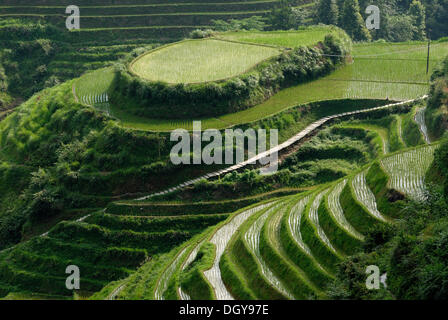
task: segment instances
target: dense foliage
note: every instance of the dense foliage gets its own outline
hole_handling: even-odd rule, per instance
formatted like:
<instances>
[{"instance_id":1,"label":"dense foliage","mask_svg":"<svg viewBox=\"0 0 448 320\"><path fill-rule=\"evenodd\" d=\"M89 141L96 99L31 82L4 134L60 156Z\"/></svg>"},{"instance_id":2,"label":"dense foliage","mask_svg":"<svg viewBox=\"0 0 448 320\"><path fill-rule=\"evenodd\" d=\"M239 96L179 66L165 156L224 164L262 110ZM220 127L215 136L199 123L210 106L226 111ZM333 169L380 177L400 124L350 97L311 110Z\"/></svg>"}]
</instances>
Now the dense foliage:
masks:
<instances>
[{"instance_id":1,"label":"dense foliage","mask_svg":"<svg viewBox=\"0 0 448 320\"><path fill-rule=\"evenodd\" d=\"M304 24L306 16L305 11L299 7L294 7L294 1L288 0L280 0L280 3L273 9L268 17L268 21L270 25L270 29L277 30L283 30L296 29Z\"/></svg>"},{"instance_id":2,"label":"dense foliage","mask_svg":"<svg viewBox=\"0 0 448 320\"><path fill-rule=\"evenodd\" d=\"M426 113L425 114L427 121L429 133L434 139L439 139L448 128L448 57L446 57L435 70L431 79L431 85Z\"/></svg>"},{"instance_id":3,"label":"dense foliage","mask_svg":"<svg viewBox=\"0 0 448 320\"><path fill-rule=\"evenodd\" d=\"M371 40L371 36L366 27L363 19L360 13L360 8L357 0L345 0L341 11L339 19L341 27L351 36L351 38L357 41L366 41Z\"/></svg>"},{"instance_id":4,"label":"dense foliage","mask_svg":"<svg viewBox=\"0 0 448 320\"><path fill-rule=\"evenodd\" d=\"M369 40L371 38L376 40L381 39L397 42L413 40L425 40L427 36L432 39L438 39L448 35L448 30L445 22L448 17L448 2L445 0L411 0L407 1L395 0L359 0L359 5L357 0L318 0L314 14L315 21L326 24L338 25L344 29L354 40L361 41ZM380 11L380 29L375 29L368 31L365 27L365 22L369 14L365 12L368 5L375 5L379 7Z\"/></svg>"},{"instance_id":5,"label":"dense foliage","mask_svg":"<svg viewBox=\"0 0 448 320\"><path fill-rule=\"evenodd\" d=\"M212 20L212 26L213 30L219 31L219 32L232 31L254 30L263 31L266 27L266 19L260 16L252 16L252 17L240 19L231 19L227 21L223 20Z\"/></svg>"}]
</instances>

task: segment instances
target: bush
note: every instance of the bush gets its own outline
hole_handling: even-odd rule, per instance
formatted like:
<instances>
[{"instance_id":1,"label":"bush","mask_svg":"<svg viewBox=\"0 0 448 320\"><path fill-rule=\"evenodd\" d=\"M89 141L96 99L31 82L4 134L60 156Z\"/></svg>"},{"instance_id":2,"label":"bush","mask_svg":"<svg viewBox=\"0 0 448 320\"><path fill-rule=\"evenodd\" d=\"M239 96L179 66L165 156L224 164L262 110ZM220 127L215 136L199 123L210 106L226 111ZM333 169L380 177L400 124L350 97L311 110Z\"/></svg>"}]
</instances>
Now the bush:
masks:
<instances>
[{"instance_id":1,"label":"bush","mask_svg":"<svg viewBox=\"0 0 448 320\"><path fill-rule=\"evenodd\" d=\"M202 30L200 29L196 29L191 32L189 36L193 39L199 39L206 38L214 36L214 34L213 30L209 29Z\"/></svg>"}]
</instances>

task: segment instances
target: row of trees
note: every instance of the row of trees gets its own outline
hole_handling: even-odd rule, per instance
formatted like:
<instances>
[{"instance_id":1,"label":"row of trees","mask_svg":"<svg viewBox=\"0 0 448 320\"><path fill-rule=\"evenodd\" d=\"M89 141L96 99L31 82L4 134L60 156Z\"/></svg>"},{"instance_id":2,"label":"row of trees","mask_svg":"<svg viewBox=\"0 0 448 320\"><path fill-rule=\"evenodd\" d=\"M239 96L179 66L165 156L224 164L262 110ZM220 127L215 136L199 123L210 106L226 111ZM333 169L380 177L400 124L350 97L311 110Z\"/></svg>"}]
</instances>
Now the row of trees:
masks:
<instances>
[{"instance_id":1,"label":"row of trees","mask_svg":"<svg viewBox=\"0 0 448 320\"><path fill-rule=\"evenodd\" d=\"M428 38L437 39L444 36L448 36L448 0L318 0L317 4L313 13L314 23L320 23L339 26L343 29L356 41L366 41L382 39L395 42L400 42L414 40L424 40ZM278 3L266 17L256 16L240 20L234 19L228 21L218 20L212 20L213 30L218 31L259 30L284 30L295 29L307 23L308 14L306 10L297 6L297 0L280 0ZM371 13L365 13L368 5L376 5L380 10L380 29L367 30L366 21ZM197 31L194 37L208 37L209 33Z\"/></svg>"},{"instance_id":2,"label":"row of trees","mask_svg":"<svg viewBox=\"0 0 448 320\"><path fill-rule=\"evenodd\" d=\"M426 40L426 17L424 4L417 0L407 1L391 0L377 0L373 1L361 0L319 0L316 7L315 14L315 18L316 22L332 25L337 25L344 29L355 41L368 41L374 39L385 39L391 41ZM365 13L365 9L371 4L380 7L380 29L374 29L369 31L366 26L366 20L369 14Z\"/></svg>"}]
</instances>

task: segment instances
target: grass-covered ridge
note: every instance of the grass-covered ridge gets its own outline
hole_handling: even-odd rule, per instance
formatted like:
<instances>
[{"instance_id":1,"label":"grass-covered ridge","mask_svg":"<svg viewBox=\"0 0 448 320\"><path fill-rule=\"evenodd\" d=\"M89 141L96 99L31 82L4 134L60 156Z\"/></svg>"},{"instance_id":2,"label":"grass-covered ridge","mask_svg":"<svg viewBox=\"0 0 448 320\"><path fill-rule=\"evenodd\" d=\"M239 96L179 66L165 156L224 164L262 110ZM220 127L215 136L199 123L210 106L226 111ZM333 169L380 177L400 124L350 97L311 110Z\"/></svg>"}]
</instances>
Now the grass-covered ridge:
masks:
<instances>
[{"instance_id":1,"label":"grass-covered ridge","mask_svg":"<svg viewBox=\"0 0 448 320\"><path fill-rule=\"evenodd\" d=\"M377 200L359 194L352 186L358 182L360 174L365 174L366 167L371 173L378 162L373 162L343 179L298 196L281 198L273 206L257 211L241 211L237 225L223 224L217 225L212 242L220 247L212 268L203 271L209 281L209 286L203 286L208 290L212 288L217 297L231 297L248 299L261 298L324 298L328 288L338 271L337 264L352 254L371 244L371 233L374 228L394 228L393 220L381 219L372 212L371 202ZM389 186L383 182L379 183L379 189L374 188L369 174L363 187L374 196ZM384 156L380 152L377 157L387 162L396 155L406 155L407 150ZM384 203L378 206L385 216L393 215ZM345 125L335 125L333 130L339 134L347 130ZM218 280L216 271L219 266L225 287ZM425 146L411 150L425 154ZM183 299L189 298L184 292L176 297ZM385 172L385 179L390 181L390 176ZM124 294L120 298L125 299L128 297Z\"/></svg>"}]
</instances>

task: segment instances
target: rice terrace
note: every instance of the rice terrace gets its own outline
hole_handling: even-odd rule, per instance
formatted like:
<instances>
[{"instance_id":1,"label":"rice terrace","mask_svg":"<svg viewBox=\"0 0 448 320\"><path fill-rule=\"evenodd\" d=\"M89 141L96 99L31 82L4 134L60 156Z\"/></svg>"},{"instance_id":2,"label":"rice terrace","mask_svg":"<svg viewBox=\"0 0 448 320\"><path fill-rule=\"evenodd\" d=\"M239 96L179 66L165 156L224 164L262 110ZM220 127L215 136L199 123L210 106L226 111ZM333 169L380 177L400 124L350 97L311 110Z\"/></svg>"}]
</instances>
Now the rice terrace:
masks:
<instances>
[{"instance_id":1,"label":"rice terrace","mask_svg":"<svg viewBox=\"0 0 448 320\"><path fill-rule=\"evenodd\" d=\"M255 45L249 45L238 43L230 43L217 40L206 39L197 41L189 41L176 44L157 50L138 58L130 65L131 71L145 79L160 81L171 83L187 83L204 82L224 79L242 73L256 64L272 56L280 54L280 50L272 48ZM199 65L197 61L204 61Z\"/></svg>"},{"instance_id":2,"label":"rice terrace","mask_svg":"<svg viewBox=\"0 0 448 320\"><path fill-rule=\"evenodd\" d=\"M381 1L349 0L77 0L3 0L0 7L0 300L202 300L244 300L447 300L448 245L448 0ZM199 316L203 310L181 302L167 312L177 316ZM225 309L234 315L250 309Z\"/></svg>"}]
</instances>

